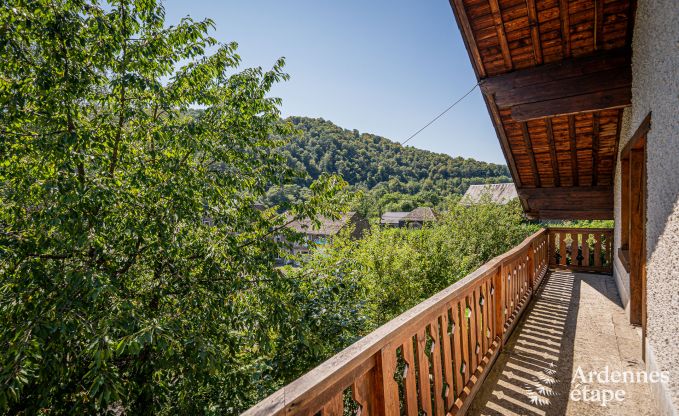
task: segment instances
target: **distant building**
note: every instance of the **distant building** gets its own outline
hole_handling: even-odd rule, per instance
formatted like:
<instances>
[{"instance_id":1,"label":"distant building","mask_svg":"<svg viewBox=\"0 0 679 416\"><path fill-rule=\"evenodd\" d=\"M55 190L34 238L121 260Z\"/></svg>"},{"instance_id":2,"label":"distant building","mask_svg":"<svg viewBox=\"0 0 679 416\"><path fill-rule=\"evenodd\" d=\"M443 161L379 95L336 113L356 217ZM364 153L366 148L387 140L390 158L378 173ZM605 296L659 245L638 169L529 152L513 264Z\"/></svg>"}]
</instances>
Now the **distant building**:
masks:
<instances>
[{"instance_id":1,"label":"distant building","mask_svg":"<svg viewBox=\"0 0 679 416\"><path fill-rule=\"evenodd\" d=\"M423 224L430 223L437 221L438 216L432 208L426 207L419 207L409 212L386 212L382 215L380 223L382 226L396 228L422 228Z\"/></svg>"},{"instance_id":2,"label":"distant building","mask_svg":"<svg viewBox=\"0 0 679 416\"><path fill-rule=\"evenodd\" d=\"M512 183L500 183L496 184L471 185L461 199L461 203L465 205L470 205L477 204L484 201L484 196L488 198L489 202L499 204L506 204L518 196L515 185Z\"/></svg>"},{"instance_id":3,"label":"distant building","mask_svg":"<svg viewBox=\"0 0 679 416\"><path fill-rule=\"evenodd\" d=\"M353 227L351 234L351 238L360 238L365 230L370 227L368 221L360 214L356 212L349 212L344 214L337 220L327 218L322 216L318 217L318 225L310 219L294 220L286 227L304 235L304 242L299 242L289 243L287 241L284 236L280 235L275 238L277 242L288 243L290 253L294 255L303 254L308 254L314 246L320 246L326 244L342 230L348 227Z\"/></svg>"},{"instance_id":4,"label":"distant building","mask_svg":"<svg viewBox=\"0 0 679 416\"><path fill-rule=\"evenodd\" d=\"M423 225L437 221L438 217L432 208L426 207L419 207L407 214L403 220L406 227L413 228L422 228Z\"/></svg>"},{"instance_id":5,"label":"distant building","mask_svg":"<svg viewBox=\"0 0 679 416\"><path fill-rule=\"evenodd\" d=\"M398 228L400 227L403 220L410 213L407 211L405 212L386 212L382 215L380 223L382 226Z\"/></svg>"}]
</instances>

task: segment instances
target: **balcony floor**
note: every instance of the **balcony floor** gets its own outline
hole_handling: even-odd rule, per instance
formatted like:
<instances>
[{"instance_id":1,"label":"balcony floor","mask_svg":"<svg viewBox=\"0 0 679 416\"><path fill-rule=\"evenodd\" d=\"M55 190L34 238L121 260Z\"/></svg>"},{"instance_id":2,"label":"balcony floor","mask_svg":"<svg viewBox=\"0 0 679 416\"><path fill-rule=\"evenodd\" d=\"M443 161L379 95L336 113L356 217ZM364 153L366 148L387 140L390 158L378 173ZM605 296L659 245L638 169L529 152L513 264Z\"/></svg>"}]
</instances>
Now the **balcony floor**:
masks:
<instances>
[{"instance_id":1,"label":"balcony floor","mask_svg":"<svg viewBox=\"0 0 679 416\"><path fill-rule=\"evenodd\" d=\"M575 401L570 398L572 389L583 391L577 371L579 366L587 377L588 371L605 371L606 365L610 371L640 371L645 369L641 357L641 339L639 330L630 325L623 308L612 276L562 271L549 272L534 299L530 304L471 404L468 415L657 415L657 409L651 399L649 384L643 383L598 383L596 379L588 386L590 390L624 390L624 400L611 402L602 407L601 401Z\"/></svg>"}]
</instances>

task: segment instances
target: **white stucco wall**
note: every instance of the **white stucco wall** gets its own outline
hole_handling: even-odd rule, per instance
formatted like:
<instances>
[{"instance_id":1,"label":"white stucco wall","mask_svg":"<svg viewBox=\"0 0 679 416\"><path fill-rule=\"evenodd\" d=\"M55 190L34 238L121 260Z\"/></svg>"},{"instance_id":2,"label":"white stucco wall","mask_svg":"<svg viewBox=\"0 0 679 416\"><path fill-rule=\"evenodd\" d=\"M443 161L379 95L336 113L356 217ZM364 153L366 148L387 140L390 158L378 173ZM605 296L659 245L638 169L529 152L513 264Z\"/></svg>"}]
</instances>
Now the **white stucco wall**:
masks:
<instances>
[{"instance_id":1,"label":"white stucco wall","mask_svg":"<svg viewBox=\"0 0 679 416\"><path fill-rule=\"evenodd\" d=\"M663 386L654 386L654 391L664 414L679 414L679 0L650 0L638 2L634 32L632 67L633 72L632 107L625 111L621 133L621 150L647 114L652 111L651 129L647 137L647 347L647 365L652 369L670 372L670 382ZM618 162L615 185L615 240L620 242L620 164ZM616 278L623 289L629 293L629 278L616 260Z\"/></svg>"}]
</instances>

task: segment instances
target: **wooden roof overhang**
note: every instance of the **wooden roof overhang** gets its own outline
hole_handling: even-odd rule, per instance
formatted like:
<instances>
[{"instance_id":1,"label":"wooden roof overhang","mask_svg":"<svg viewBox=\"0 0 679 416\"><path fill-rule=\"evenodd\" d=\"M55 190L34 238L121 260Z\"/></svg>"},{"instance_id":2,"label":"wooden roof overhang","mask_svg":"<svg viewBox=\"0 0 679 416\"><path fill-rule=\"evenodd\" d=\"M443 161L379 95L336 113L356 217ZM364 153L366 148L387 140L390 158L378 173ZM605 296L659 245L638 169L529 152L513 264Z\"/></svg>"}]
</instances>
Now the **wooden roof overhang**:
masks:
<instances>
[{"instance_id":1,"label":"wooden roof overhang","mask_svg":"<svg viewBox=\"0 0 679 416\"><path fill-rule=\"evenodd\" d=\"M543 219L613 219L613 184L623 108L631 104L631 41L636 3L632 0L449 0L455 15L523 207L529 217Z\"/></svg>"}]
</instances>

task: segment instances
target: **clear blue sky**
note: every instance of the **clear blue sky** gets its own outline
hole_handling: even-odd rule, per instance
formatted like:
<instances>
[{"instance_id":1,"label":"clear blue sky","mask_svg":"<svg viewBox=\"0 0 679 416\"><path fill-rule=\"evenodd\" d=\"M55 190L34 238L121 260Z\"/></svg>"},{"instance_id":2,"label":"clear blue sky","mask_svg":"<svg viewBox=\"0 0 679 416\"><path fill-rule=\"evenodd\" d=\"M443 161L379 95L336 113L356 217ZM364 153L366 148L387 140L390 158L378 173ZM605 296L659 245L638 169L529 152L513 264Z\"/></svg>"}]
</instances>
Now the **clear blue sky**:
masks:
<instances>
[{"instance_id":1,"label":"clear blue sky","mask_svg":"<svg viewBox=\"0 0 679 416\"><path fill-rule=\"evenodd\" d=\"M243 66L271 67L278 57L286 57L286 71L292 76L289 81L275 88L273 95L283 98L283 115L321 117L346 128L376 134L401 142L464 94L475 84L476 80L448 0L276 0L167 0L165 4L168 23L174 23L187 14L195 19L212 18L218 28L211 34L221 42L239 42L239 54L243 59ZM505 163L498 141L478 88L471 95L408 144L419 148L496 163Z\"/></svg>"}]
</instances>

